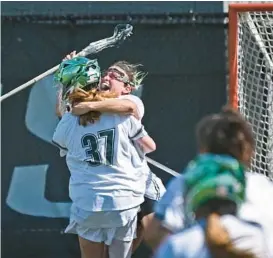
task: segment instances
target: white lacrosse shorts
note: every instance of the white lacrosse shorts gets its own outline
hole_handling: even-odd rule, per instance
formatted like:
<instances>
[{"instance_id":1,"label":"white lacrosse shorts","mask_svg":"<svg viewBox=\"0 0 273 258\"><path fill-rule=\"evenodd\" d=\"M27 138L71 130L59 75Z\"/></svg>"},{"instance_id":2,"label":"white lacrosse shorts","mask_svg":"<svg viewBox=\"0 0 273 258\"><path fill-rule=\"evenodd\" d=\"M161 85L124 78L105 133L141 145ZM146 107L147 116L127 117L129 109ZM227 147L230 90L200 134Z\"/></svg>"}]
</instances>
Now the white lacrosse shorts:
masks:
<instances>
[{"instance_id":1,"label":"white lacrosse shorts","mask_svg":"<svg viewBox=\"0 0 273 258\"><path fill-rule=\"evenodd\" d=\"M72 204L71 209L70 220L69 224L65 230L65 233L69 233L76 234L81 237L85 239L93 242L104 243L109 246L109 258L127 258L131 257L131 253L132 241L137 237L136 233L137 225L137 213L139 210L139 206L131 209L120 211L111 211L91 212L80 209Z\"/></svg>"},{"instance_id":2,"label":"white lacrosse shorts","mask_svg":"<svg viewBox=\"0 0 273 258\"><path fill-rule=\"evenodd\" d=\"M146 185L145 195L144 196L149 199L156 201L160 200L166 191L166 189L162 182L162 180L154 174L154 173L150 171L147 178Z\"/></svg>"},{"instance_id":3,"label":"white lacrosse shorts","mask_svg":"<svg viewBox=\"0 0 273 258\"><path fill-rule=\"evenodd\" d=\"M74 223L70 223L64 233L73 233L87 240L94 242L104 243L108 246L109 258L130 258L132 254L132 247L133 239L137 238L136 232L137 222L137 215L135 218L126 225L121 227L111 228L104 228L96 229L83 227Z\"/></svg>"}]
</instances>

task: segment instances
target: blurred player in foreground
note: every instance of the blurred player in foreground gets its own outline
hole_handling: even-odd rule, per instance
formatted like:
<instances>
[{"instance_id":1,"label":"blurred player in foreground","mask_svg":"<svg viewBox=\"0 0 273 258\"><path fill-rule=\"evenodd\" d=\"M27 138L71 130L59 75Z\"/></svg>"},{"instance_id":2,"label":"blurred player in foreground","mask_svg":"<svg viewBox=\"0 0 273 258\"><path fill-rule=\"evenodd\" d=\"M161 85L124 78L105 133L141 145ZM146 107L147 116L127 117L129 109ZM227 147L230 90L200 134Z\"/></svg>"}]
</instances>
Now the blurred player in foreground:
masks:
<instances>
[{"instance_id":1,"label":"blurred player in foreground","mask_svg":"<svg viewBox=\"0 0 273 258\"><path fill-rule=\"evenodd\" d=\"M72 109L72 114L80 115L90 111L98 111L104 113L104 112L120 114L129 114L133 115L140 120L144 117L144 105L140 98L131 94L131 92L140 86L146 74L138 71L138 65L134 65L124 61L118 61L112 65L103 73L99 89L106 92L112 92L117 95L117 99L109 99L98 102L84 102L76 104ZM138 224L138 237L134 242L133 252L137 248L142 240L144 230L153 217L153 208L155 203L162 197L165 192L165 188L160 178L159 178L153 173L151 171L145 159L145 155L140 145L136 144L135 145L139 155L139 161L143 168L147 174L145 197L145 201L141 206L141 211L139 214L139 222L141 219L141 223ZM65 57L69 60L74 57L76 53L73 52ZM140 166L136 162L135 166Z\"/></svg>"},{"instance_id":2,"label":"blurred player in foreground","mask_svg":"<svg viewBox=\"0 0 273 258\"><path fill-rule=\"evenodd\" d=\"M196 134L199 152L204 153L225 154L233 157L249 168L255 144L252 134L252 130L242 116L236 111L225 108L222 112L207 116L198 123ZM178 232L190 224L186 216L184 208L184 197L185 191L184 187L185 181L184 174L170 181L164 196L156 205L155 210L155 216L148 228L145 235L146 241L155 251L162 241L169 235ZM265 176L258 174L246 172L246 200L239 210L239 217L243 219L261 224L267 236L267 240L270 245L271 251L273 254L273 233L273 208L272 204L273 188L273 184Z\"/></svg>"},{"instance_id":3,"label":"blurred player in foreground","mask_svg":"<svg viewBox=\"0 0 273 258\"><path fill-rule=\"evenodd\" d=\"M258 224L237 218L237 210L245 200L245 186L246 184L244 166L235 159L226 155L200 154L194 161L190 162L184 173L185 183L184 201L185 213L189 221L196 222L194 225L171 236L160 246L155 257L160 258L232 258L270 258L268 248L265 239L265 235L262 227Z\"/></svg>"},{"instance_id":4,"label":"blurred player in foreground","mask_svg":"<svg viewBox=\"0 0 273 258\"><path fill-rule=\"evenodd\" d=\"M70 223L66 229L66 233L78 234L82 257L87 258L102 258L104 254L104 246L108 245L109 258L131 258L132 242L136 236L137 216L140 204L144 201L145 183L146 178L141 167L133 167L134 159L138 154L132 142L137 142L143 149L147 153L155 150L155 144L139 121L132 116L122 116L91 111L79 117L66 112L59 123L53 136L53 143L66 152L66 162L71 174L69 185L69 193L72 203L70 218ZM90 87L90 72L95 69L95 62L89 61L82 65L75 82L75 89L68 95L68 99L72 106L76 103L87 101L100 101L117 96L115 94L99 92L95 89L87 91L82 90Z\"/></svg>"}]
</instances>

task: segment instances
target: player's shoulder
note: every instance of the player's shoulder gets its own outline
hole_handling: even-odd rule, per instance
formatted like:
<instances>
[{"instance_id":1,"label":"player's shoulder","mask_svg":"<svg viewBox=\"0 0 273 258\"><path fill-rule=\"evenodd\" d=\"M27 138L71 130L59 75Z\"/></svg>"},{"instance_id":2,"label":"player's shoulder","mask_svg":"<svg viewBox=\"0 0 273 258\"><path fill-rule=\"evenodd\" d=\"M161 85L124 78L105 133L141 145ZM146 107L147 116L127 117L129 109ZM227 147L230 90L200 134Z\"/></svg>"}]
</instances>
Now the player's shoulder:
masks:
<instances>
[{"instance_id":1,"label":"player's shoulder","mask_svg":"<svg viewBox=\"0 0 273 258\"><path fill-rule=\"evenodd\" d=\"M273 182L266 176L262 174L255 173L249 172L248 173L247 171L246 176L247 187L257 187L257 185L264 186L268 187L273 190Z\"/></svg>"},{"instance_id":2,"label":"player's shoulder","mask_svg":"<svg viewBox=\"0 0 273 258\"><path fill-rule=\"evenodd\" d=\"M184 183L184 179L183 175L181 175L177 177L172 179L168 183L166 188L166 192L164 193L162 197L156 204L154 208L157 217L162 221L164 221L169 224L173 224L173 222L169 222L169 220L173 221L173 219L174 215L171 216L171 210L173 214L175 214L179 213L178 217L182 217L181 216L180 212L182 211L183 198L184 186L183 188ZM177 225L178 219L175 220L175 225ZM170 215L172 218L170 219Z\"/></svg>"},{"instance_id":3,"label":"player's shoulder","mask_svg":"<svg viewBox=\"0 0 273 258\"><path fill-rule=\"evenodd\" d=\"M118 98L122 99L126 99L132 101L137 107L140 118L142 119L144 115L145 111L144 105L141 99L138 97L134 95L129 94L127 95L123 95Z\"/></svg>"},{"instance_id":4,"label":"player's shoulder","mask_svg":"<svg viewBox=\"0 0 273 258\"><path fill-rule=\"evenodd\" d=\"M183 202L184 184L184 177L185 176L181 175L173 179L167 184L166 191L162 197L157 203L155 206L155 211L160 214L166 212L167 207L171 207L175 206L176 207L180 206Z\"/></svg>"},{"instance_id":5,"label":"player's shoulder","mask_svg":"<svg viewBox=\"0 0 273 258\"><path fill-rule=\"evenodd\" d=\"M177 194L181 194L181 195L183 194L184 184L184 174L183 176L182 174L177 177L173 178L168 182L167 187L168 191L176 192Z\"/></svg>"},{"instance_id":6,"label":"player's shoulder","mask_svg":"<svg viewBox=\"0 0 273 258\"><path fill-rule=\"evenodd\" d=\"M73 116L70 112L65 112L62 116L58 124L57 128L61 128L59 127L63 128L68 126L69 125L71 126L73 122L74 119L76 122L77 118L78 117Z\"/></svg>"},{"instance_id":7,"label":"player's shoulder","mask_svg":"<svg viewBox=\"0 0 273 258\"><path fill-rule=\"evenodd\" d=\"M137 96L130 94L126 94L128 95L123 95L119 96L119 99L127 99L135 102L139 102L143 103L141 99Z\"/></svg>"},{"instance_id":8,"label":"player's shoulder","mask_svg":"<svg viewBox=\"0 0 273 258\"><path fill-rule=\"evenodd\" d=\"M248 171L247 173L246 171L246 176L247 180L254 180L254 179L266 181L270 181L270 180L266 175L258 173L253 173L255 172Z\"/></svg>"},{"instance_id":9,"label":"player's shoulder","mask_svg":"<svg viewBox=\"0 0 273 258\"><path fill-rule=\"evenodd\" d=\"M272 201L273 191L273 183L270 179L265 176L261 174L250 173L246 173L246 195L248 200L258 206L263 206L263 208L270 209L273 211L273 206L271 205Z\"/></svg>"},{"instance_id":10,"label":"player's shoulder","mask_svg":"<svg viewBox=\"0 0 273 258\"><path fill-rule=\"evenodd\" d=\"M77 117L75 116L70 112L66 111L62 116L61 121L63 120L63 121L71 119L75 119Z\"/></svg>"}]
</instances>

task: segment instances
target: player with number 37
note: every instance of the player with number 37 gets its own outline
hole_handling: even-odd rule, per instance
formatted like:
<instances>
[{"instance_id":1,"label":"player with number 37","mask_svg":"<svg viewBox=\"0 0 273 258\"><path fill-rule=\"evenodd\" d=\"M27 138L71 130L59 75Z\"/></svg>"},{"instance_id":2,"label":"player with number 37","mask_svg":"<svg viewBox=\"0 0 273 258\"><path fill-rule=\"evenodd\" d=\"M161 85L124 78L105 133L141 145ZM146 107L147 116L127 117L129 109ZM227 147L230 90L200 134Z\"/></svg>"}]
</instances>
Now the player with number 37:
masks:
<instances>
[{"instance_id":1,"label":"player with number 37","mask_svg":"<svg viewBox=\"0 0 273 258\"><path fill-rule=\"evenodd\" d=\"M147 153L155 150L155 143L148 135L140 121L133 116L112 114L106 113L101 115L97 112L90 112L79 117L67 111L59 123L53 136L53 142L66 153L66 162L71 174L69 185L69 192L72 202L70 222L66 230L67 233L74 233L78 235L81 251L84 257L103 257L104 245L107 244L109 258L116 257L131 257L132 247L132 242L136 235L137 215L140 205L144 200L145 185L146 177L141 166L135 166L134 162L139 162L137 150L133 144L135 141ZM91 76L91 73L95 75L100 73L100 69L96 61L81 58L78 66L76 80L73 84L77 86L67 96L69 103L73 104L84 101L96 101L116 97L113 92L99 92L92 87L101 80L99 76Z\"/></svg>"}]
</instances>

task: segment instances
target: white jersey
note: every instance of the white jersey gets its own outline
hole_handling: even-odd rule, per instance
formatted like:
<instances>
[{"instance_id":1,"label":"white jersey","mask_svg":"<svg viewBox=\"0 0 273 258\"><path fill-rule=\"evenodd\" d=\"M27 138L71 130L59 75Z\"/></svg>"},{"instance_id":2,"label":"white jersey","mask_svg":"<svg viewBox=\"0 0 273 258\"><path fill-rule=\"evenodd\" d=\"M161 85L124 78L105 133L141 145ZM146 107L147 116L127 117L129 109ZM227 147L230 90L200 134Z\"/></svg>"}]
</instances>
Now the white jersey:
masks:
<instances>
[{"instance_id":1,"label":"white jersey","mask_svg":"<svg viewBox=\"0 0 273 258\"><path fill-rule=\"evenodd\" d=\"M143 166L143 171L147 177L146 182L146 188L145 197L149 199L157 201L162 197L166 190L162 182L151 170L145 158L145 154L142 149L137 142L133 143L139 155L140 160L139 161ZM140 120L143 118L145 110L144 105L142 101L139 97L132 95L123 95L118 98L125 99L127 99L135 103L137 107L138 113Z\"/></svg>"},{"instance_id":2,"label":"white jersey","mask_svg":"<svg viewBox=\"0 0 273 258\"><path fill-rule=\"evenodd\" d=\"M139 97L132 95L122 95L118 98L121 99L127 99L133 102L134 102L137 107L138 114L140 118L141 121L143 117L145 112L144 105L142 101Z\"/></svg>"},{"instance_id":3,"label":"white jersey","mask_svg":"<svg viewBox=\"0 0 273 258\"><path fill-rule=\"evenodd\" d=\"M250 173L246 173L246 201L239 210L239 217L243 219L261 224L267 236L267 240L271 248L270 252L273 257L273 207L272 203L273 191L273 183L266 177L260 174ZM183 196L184 192L184 176L180 175L179 177L173 179L168 185L167 190L160 201L155 205L155 215L161 222L163 226L172 232L178 232L189 224L184 213L184 209L183 204L184 200Z\"/></svg>"},{"instance_id":4,"label":"white jersey","mask_svg":"<svg viewBox=\"0 0 273 258\"><path fill-rule=\"evenodd\" d=\"M126 99L131 101L136 105L138 113L140 119L139 120L141 121L144 115L145 109L144 110L144 105L142 101L139 97L132 95L122 95L118 98L121 99ZM137 150L138 154L139 154L141 159L144 159L145 157L145 156L140 146L135 142L134 141L134 145ZM148 164L147 163L146 160L144 163Z\"/></svg>"},{"instance_id":5,"label":"white jersey","mask_svg":"<svg viewBox=\"0 0 273 258\"><path fill-rule=\"evenodd\" d=\"M140 122L131 116L121 116L117 115L103 114L96 123L87 125L86 127L79 125L79 118L69 113L65 113L58 125L53 136L53 142L62 149L67 149L66 161L71 174L69 185L69 191L70 197L75 205L80 208L87 211L104 211L123 210L132 208L142 203L144 199L145 183L143 177L143 173L142 166L135 166L134 164L138 163L134 161L137 154L136 150L132 144L132 140L136 140L146 135L146 133Z\"/></svg>"},{"instance_id":6,"label":"white jersey","mask_svg":"<svg viewBox=\"0 0 273 258\"><path fill-rule=\"evenodd\" d=\"M161 245L157 251L155 258L210 258L211 256L208 248L205 241L205 220L201 220L195 225L178 233L167 238L167 240ZM239 250L246 251L250 251L258 258L270 258L268 250L268 246L265 240L265 235L262 228L258 225L241 220L233 216L229 215L224 215L226 216L222 216L220 220L222 225L227 231L231 240L232 244Z\"/></svg>"}]
</instances>

